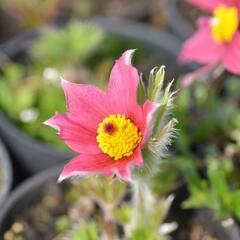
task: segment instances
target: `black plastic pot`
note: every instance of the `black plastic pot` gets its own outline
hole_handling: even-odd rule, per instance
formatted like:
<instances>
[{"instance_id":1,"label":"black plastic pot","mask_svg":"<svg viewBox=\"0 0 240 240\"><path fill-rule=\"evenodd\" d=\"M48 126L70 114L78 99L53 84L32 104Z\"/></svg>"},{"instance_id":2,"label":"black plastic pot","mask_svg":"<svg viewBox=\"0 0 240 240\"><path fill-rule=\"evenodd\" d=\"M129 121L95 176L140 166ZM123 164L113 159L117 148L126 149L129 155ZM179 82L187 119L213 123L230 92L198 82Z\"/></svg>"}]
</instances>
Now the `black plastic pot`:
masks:
<instances>
[{"instance_id":1,"label":"black plastic pot","mask_svg":"<svg viewBox=\"0 0 240 240\"><path fill-rule=\"evenodd\" d=\"M175 0L166 0L166 9L171 30L181 39L185 40L187 38L192 34L194 30L190 23L186 21L179 11L177 4Z\"/></svg>"},{"instance_id":2,"label":"black plastic pot","mask_svg":"<svg viewBox=\"0 0 240 240\"><path fill-rule=\"evenodd\" d=\"M4 145L0 140L0 167L2 183L0 183L0 209L2 204L3 204L7 197L10 191L12 184L13 177L12 172L12 168L10 158Z\"/></svg>"},{"instance_id":3,"label":"black plastic pot","mask_svg":"<svg viewBox=\"0 0 240 240\"><path fill-rule=\"evenodd\" d=\"M41 195L41 191L43 190L45 185L50 181L57 181L57 179L62 168L62 165L61 165L44 171L28 179L12 192L7 201L0 209L0 238L9 226L10 226L12 219L13 216L19 212L24 208L25 208L35 201L37 201Z\"/></svg>"},{"instance_id":4,"label":"black plastic pot","mask_svg":"<svg viewBox=\"0 0 240 240\"><path fill-rule=\"evenodd\" d=\"M167 66L167 71L169 78L177 77L184 70L177 66L176 59L180 46L180 41L173 36L167 33L148 26L143 24L136 23L132 21L115 18L101 17L96 17L89 20L100 25L107 33L112 34L118 37L123 41L138 40L147 51L153 54L158 54L164 57L164 62ZM37 141L28 136L15 127L5 116L4 114L0 112L0 133L4 141L11 152L24 168L31 173L35 173L39 171L55 165L68 159L71 157L69 153L62 152L43 143ZM34 31L28 32L11 41L0 49L6 55L11 58L15 58L25 52L33 41L40 33L42 29ZM0 65L4 63L5 59L3 57L0 61Z\"/></svg>"}]
</instances>

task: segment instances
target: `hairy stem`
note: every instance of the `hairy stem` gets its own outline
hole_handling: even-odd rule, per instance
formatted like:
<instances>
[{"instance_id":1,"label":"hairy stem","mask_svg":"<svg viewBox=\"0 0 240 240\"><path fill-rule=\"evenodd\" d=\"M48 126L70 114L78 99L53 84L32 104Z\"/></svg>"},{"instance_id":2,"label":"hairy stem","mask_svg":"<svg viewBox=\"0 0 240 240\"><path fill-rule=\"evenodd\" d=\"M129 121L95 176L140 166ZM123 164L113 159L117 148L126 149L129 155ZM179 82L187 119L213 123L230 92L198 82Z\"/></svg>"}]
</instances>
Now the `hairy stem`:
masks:
<instances>
[{"instance_id":1,"label":"hairy stem","mask_svg":"<svg viewBox=\"0 0 240 240\"><path fill-rule=\"evenodd\" d=\"M138 179L134 181L132 185L133 189L133 215L132 217L131 228L137 228L146 227L146 226L149 222L149 218L153 209L154 197L148 185L144 182L139 179Z\"/></svg>"}]
</instances>

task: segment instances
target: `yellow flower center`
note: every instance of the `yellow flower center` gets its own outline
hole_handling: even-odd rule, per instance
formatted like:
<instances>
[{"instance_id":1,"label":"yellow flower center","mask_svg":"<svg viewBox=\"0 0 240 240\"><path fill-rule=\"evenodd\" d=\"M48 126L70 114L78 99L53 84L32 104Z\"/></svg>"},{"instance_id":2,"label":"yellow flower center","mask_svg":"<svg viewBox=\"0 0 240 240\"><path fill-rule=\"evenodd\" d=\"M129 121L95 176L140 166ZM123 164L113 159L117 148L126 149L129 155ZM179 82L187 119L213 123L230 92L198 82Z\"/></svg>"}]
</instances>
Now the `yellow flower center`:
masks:
<instances>
[{"instance_id":1,"label":"yellow flower center","mask_svg":"<svg viewBox=\"0 0 240 240\"><path fill-rule=\"evenodd\" d=\"M216 43L227 43L231 41L239 25L238 13L238 9L235 7L227 7L223 5L218 6L214 11L214 16L212 20L212 35Z\"/></svg>"},{"instance_id":2,"label":"yellow flower center","mask_svg":"<svg viewBox=\"0 0 240 240\"><path fill-rule=\"evenodd\" d=\"M97 130L98 134L96 138L98 143L99 148L105 153L116 160L122 159L124 157L128 157L132 155L135 149L142 140L142 136L136 125L128 119L123 115L117 114L119 115L111 115L104 119L99 125Z\"/></svg>"}]
</instances>

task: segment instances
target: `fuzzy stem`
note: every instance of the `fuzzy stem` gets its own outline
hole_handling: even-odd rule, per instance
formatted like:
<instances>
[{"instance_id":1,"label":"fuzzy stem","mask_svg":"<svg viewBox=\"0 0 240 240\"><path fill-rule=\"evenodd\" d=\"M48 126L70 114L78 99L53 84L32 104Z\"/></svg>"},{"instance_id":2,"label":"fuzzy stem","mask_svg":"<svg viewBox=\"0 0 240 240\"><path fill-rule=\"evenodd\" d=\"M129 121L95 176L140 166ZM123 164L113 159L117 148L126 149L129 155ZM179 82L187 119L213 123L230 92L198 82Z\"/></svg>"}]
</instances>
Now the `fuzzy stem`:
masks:
<instances>
[{"instance_id":1,"label":"fuzzy stem","mask_svg":"<svg viewBox=\"0 0 240 240\"><path fill-rule=\"evenodd\" d=\"M148 224L150 220L149 218L153 209L154 204L154 197L148 185L144 182L139 179L137 179L133 182L132 186L133 190L133 197L132 201L133 207L133 214L132 218L131 227L132 229L144 227Z\"/></svg>"}]
</instances>

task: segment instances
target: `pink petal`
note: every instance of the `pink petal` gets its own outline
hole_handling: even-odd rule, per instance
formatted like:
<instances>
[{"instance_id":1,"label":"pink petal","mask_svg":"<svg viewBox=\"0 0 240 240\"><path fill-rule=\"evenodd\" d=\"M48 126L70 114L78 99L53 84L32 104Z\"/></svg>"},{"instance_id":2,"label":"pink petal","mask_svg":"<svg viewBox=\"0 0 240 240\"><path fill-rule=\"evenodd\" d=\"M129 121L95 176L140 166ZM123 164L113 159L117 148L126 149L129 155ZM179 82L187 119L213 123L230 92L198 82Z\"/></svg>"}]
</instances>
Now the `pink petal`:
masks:
<instances>
[{"instance_id":1,"label":"pink petal","mask_svg":"<svg viewBox=\"0 0 240 240\"><path fill-rule=\"evenodd\" d=\"M179 61L182 63L186 63L192 61L193 61L204 64L213 64L219 62L223 58L226 48L227 47L223 44L216 44L212 38L211 34L211 30L209 26L203 25L202 26L198 31L183 44L181 51L179 55Z\"/></svg>"},{"instance_id":2,"label":"pink petal","mask_svg":"<svg viewBox=\"0 0 240 240\"><path fill-rule=\"evenodd\" d=\"M69 163L65 165L63 170L59 178L59 182L63 180L70 177L79 175L94 174L102 173L108 176L114 174L126 181L131 181L131 171L134 165L143 167L143 161L140 150L138 148L133 155L129 158L125 158L121 160L116 161L104 154L103 153L95 155L88 155L82 154L72 159Z\"/></svg>"},{"instance_id":3,"label":"pink petal","mask_svg":"<svg viewBox=\"0 0 240 240\"><path fill-rule=\"evenodd\" d=\"M194 5L205 11L210 12L211 12L217 7L222 4L226 6L236 6L236 0L187 0L189 3Z\"/></svg>"},{"instance_id":4,"label":"pink petal","mask_svg":"<svg viewBox=\"0 0 240 240\"><path fill-rule=\"evenodd\" d=\"M144 130L142 130L143 135L142 146L146 142L152 129L153 124L152 123L152 119L154 114L156 110L159 106L159 104L148 100L144 102L143 109L143 116Z\"/></svg>"},{"instance_id":5,"label":"pink petal","mask_svg":"<svg viewBox=\"0 0 240 240\"><path fill-rule=\"evenodd\" d=\"M136 97L137 93L137 89L139 81L139 76L136 68L131 65L131 60L134 50L129 50L124 52L122 56L117 60L111 72L108 87L109 98L115 108L116 112L124 114L137 124L137 125L141 123L142 115L141 107L137 103L137 99Z\"/></svg>"},{"instance_id":6,"label":"pink petal","mask_svg":"<svg viewBox=\"0 0 240 240\"><path fill-rule=\"evenodd\" d=\"M133 155L133 156L130 157L131 160L133 165L138 167L140 168L144 167L144 161L142 156L141 149L139 146L135 151Z\"/></svg>"},{"instance_id":7,"label":"pink petal","mask_svg":"<svg viewBox=\"0 0 240 240\"><path fill-rule=\"evenodd\" d=\"M71 177L76 175L89 174L94 174L102 172L104 168L108 167L111 162L115 161L106 155L102 153L99 154L95 155L90 155L82 154L74 158L65 165L63 170L61 174L60 175L60 179L64 180L63 179Z\"/></svg>"},{"instance_id":8,"label":"pink petal","mask_svg":"<svg viewBox=\"0 0 240 240\"><path fill-rule=\"evenodd\" d=\"M142 156L141 149L139 146L135 151L133 155L129 157L118 161L114 161L111 167L105 169L104 174L107 175L115 174L120 178L126 181L132 181L131 172L135 166L141 168L144 166L144 161Z\"/></svg>"},{"instance_id":9,"label":"pink petal","mask_svg":"<svg viewBox=\"0 0 240 240\"><path fill-rule=\"evenodd\" d=\"M235 74L240 74L240 34L238 31L235 36L233 40L228 46L226 53L224 57L223 63L226 69L231 72Z\"/></svg>"},{"instance_id":10,"label":"pink petal","mask_svg":"<svg viewBox=\"0 0 240 240\"><path fill-rule=\"evenodd\" d=\"M239 0L220 0L220 4L231 7L235 7L239 9L240 11L240 4Z\"/></svg>"},{"instance_id":11,"label":"pink petal","mask_svg":"<svg viewBox=\"0 0 240 240\"><path fill-rule=\"evenodd\" d=\"M67 109L71 118L76 120L81 125L93 130L97 129L99 123L107 116L111 114L110 107L109 99L106 93L95 87L90 85L84 84L79 84L71 83L65 80L62 80L62 86L64 90L66 98L67 104Z\"/></svg>"},{"instance_id":12,"label":"pink petal","mask_svg":"<svg viewBox=\"0 0 240 240\"><path fill-rule=\"evenodd\" d=\"M126 181L130 182L132 181L131 172L130 168L127 166L126 167L122 169L116 170L116 172L115 172L117 176Z\"/></svg>"},{"instance_id":13,"label":"pink petal","mask_svg":"<svg viewBox=\"0 0 240 240\"><path fill-rule=\"evenodd\" d=\"M96 131L91 131L78 123L71 119L68 116L57 113L53 117L43 123L52 127L53 127L59 131L59 135L62 140L73 150L80 153L94 153L92 154L100 153L101 151L98 146L96 139Z\"/></svg>"},{"instance_id":14,"label":"pink petal","mask_svg":"<svg viewBox=\"0 0 240 240\"><path fill-rule=\"evenodd\" d=\"M209 17L203 16L202 16L198 18L197 21L197 25L199 28L204 27L210 26L209 25L210 20Z\"/></svg>"},{"instance_id":15,"label":"pink petal","mask_svg":"<svg viewBox=\"0 0 240 240\"><path fill-rule=\"evenodd\" d=\"M107 176L109 176L115 174L120 178L126 181L131 181L131 172L135 166L140 168L144 167L144 161L142 156L141 149L139 146L135 151L133 155L127 158L118 161L114 161L113 159L113 163L109 168L105 168L104 170L104 174Z\"/></svg>"},{"instance_id":16,"label":"pink petal","mask_svg":"<svg viewBox=\"0 0 240 240\"><path fill-rule=\"evenodd\" d=\"M129 49L131 50L126 50L119 59L119 61L123 61L126 65L130 65L131 66L132 59L135 49Z\"/></svg>"}]
</instances>

